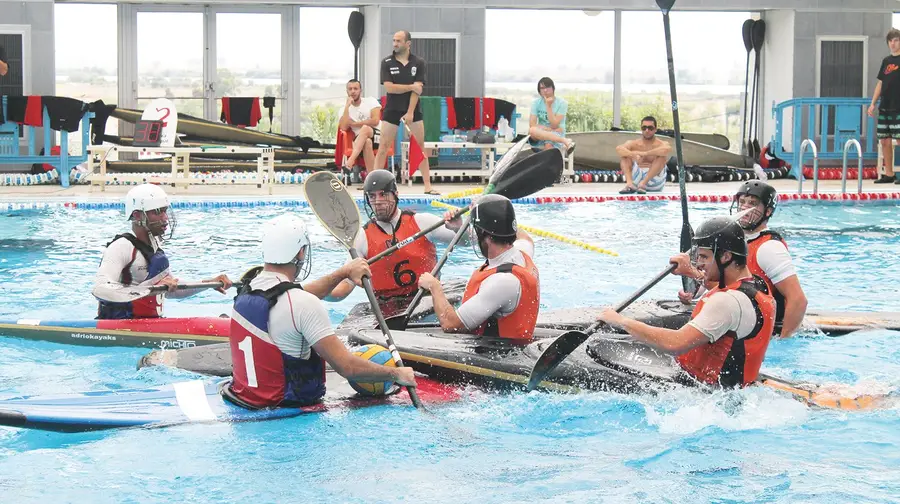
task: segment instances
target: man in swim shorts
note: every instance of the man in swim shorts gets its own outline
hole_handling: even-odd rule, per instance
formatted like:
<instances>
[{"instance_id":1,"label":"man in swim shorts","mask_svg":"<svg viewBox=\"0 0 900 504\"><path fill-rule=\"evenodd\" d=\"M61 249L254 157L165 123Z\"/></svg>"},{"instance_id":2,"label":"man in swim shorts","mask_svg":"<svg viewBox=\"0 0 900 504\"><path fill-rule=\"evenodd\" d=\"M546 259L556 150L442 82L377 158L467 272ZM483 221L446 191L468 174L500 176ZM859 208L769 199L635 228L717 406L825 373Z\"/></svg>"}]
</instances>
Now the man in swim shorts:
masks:
<instances>
[{"instance_id":1,"label":"man in swim shorts","mask_svg":"<svg viewBox=\"0 0 900 504\"><path fill-rule=\"evenodd\" d=\"M620 194L638 193L643 194L649 191L662 191L666 180L666 163L672 150L669 144L656 137L657 121L652 115L642 118L641 125L641 138L628 141L616 147L616 151L620 158L620 168L626 180L626 187L621 190Z\"/></svg>"}]
</instances>

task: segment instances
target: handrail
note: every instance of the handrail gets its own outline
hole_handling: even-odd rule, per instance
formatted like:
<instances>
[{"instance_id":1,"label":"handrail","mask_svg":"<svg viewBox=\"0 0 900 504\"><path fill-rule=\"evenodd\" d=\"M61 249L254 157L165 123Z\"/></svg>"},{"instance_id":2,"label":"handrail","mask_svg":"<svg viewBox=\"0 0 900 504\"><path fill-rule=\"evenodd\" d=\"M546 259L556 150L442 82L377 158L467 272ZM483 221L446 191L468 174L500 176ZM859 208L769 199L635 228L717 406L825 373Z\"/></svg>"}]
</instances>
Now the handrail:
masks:
<instances>
[{"instance_id":1,"label":"handrail","mask_svg":"<svg viewBox=\"0 0 900 504\"><path fill-rule=\"evenodd\" d=\"M857 193L862 194L863 174L863 157L860 142L855 139L848 139L843 148L842 183L842 194L846 192L846 188L848 171L848 159L849 149L851 146L855 146L858 158L858 188Z\"/></svg>"},{"instance_id":2,"label":"handrail","mask_svg":"<svg viewBox=\"0 0 900 504\"><path fill-rule=\"evenodd\" d=\"M810 139L806 139L801 143L799 157L800 175L798 178L798 194L802 194L803 177L802 172L803 162L804 156L808 148L811 147L813 155L813 176L814 186L813 193L817 195L818 173L818 150L814 141Z\"/></svg>"}]
</instances>

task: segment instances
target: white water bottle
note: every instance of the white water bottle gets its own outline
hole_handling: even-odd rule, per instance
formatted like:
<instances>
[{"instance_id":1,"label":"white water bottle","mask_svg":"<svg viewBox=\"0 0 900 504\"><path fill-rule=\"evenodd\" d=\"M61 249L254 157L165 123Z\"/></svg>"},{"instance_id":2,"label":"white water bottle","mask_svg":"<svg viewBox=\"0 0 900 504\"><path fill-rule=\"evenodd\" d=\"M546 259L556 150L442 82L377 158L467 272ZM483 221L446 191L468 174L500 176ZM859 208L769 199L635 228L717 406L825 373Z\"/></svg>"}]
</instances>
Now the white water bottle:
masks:
<instances>
[{"instance_id":1,"label":"white water bottle","mask_svg":"<svg viewBox=\"0 0 900 504\"><path fill-rule=\"evenodd\" d=\"M498 135L502 137L506 140L510 140L510 132L511 134L509 123L507 119L503 116L501 116L498 122L498 126L497 131L498 131Z\"/></svg>"}]
</instances>

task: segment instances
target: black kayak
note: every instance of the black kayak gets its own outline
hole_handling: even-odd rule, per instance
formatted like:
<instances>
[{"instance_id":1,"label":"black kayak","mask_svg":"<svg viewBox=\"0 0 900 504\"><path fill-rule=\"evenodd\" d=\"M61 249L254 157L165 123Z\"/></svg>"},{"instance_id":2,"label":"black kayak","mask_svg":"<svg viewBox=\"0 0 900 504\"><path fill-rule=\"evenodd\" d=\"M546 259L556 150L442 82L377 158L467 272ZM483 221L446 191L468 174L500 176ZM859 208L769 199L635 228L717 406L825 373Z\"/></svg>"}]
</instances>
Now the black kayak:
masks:
<instances>
[{"instance_id":1,"label":"black kayak","mask_svg":"<svg viewBox=\"0 0 900 504\"><path fill-rule=\"evenodd\" d=\"M469 383L501 389L523 388L535 362L549 342L565 331L550 329L536 329L534 343L524 344L506 339L443 333L439 327L429 325L391 332L404 363L440 382ZM663 384L696 384L682 371L673 358L617 334L605 334L594 337L568 358L542 384L543 389L555 391L599 390L633 393L656 389ZM229 344L216 344L178 350L156 350L141 359L139 367L168 366L213 376L230 376L232 367ZM381 330L365 327L342 328L337 332L351 346L367 344L386 344Z\"/></svg>"}]
</instances>

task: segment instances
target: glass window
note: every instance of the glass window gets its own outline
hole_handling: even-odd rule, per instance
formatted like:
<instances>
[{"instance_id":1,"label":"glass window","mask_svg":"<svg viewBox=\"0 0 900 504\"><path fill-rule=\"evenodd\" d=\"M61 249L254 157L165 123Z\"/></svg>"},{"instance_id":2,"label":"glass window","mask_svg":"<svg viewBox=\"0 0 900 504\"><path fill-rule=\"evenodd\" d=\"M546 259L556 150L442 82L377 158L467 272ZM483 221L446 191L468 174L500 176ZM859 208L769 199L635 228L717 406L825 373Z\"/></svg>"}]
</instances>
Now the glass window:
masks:
<instances>
[{"instance_id":1,"label":"glass window","mask_svg":"<svg viewBox=\"0 0 900 504\"><path fill-rule=\"evenodd\" d=\"M138 12L137 17L137 42L138 108L143 109L153 98L169 98L174 102L178 112L202 118L204 93L203 70L204 45L203 40L203 14L198 12Z\"/></svg>"},{"instance_id":2,"label":"glass window","mask_svg":"<svg viewBox=\"0 0 900 504\"><path fill-rule=\"evenodd\" d=\"M614 39L614 14L610 11L487 9L486 16L485 95L513 102L520 117L516 121L517 132L527 134L532 102L538 98L537 83L540 78L546 76L554 80L557 95L568 101L567 132L609 129L612 124L612 106ZM526 32L529 36L515 36Z\"/></svg>"},{"instance_id":3,"label":"glass window","mask_svg":"<svg viewBox=\"0 0 900 504\"><path fill-rule=\"evenodd\" d=\"M54 9L55 69L56 95L78 99L87 102L102 100L107 104L116 104L118 99L117 78L117 6L113 4L62 4L56 3ZM81 132L69 135L69 152L81 153ZM118 135L118 120L109 120L105 134Z\"/></svg>"},{"instance_id":4,"label":"glass window","mask_svg":"<svg viewBox=\"0 0 900 504\"><path fill-rule=\"evenodd\" d=\"M336 137L340 108L346 101L346 81L353 77L355 49L349 39L346 28L351 12L358 9L348 8L301 7L299 16L300 42L299 55L301 78L301 135L311 137L324 143L334 144ZM364 96L375 96L376 90L363 89Z\"/></svg>"},{"instance_id":5,"label":"glass window","mask_svg":"<svg viewBox=\"0 0 900 504\"><path fill-rule=\"evenodd\" d=\"M670 15L673 53L679 105L680 127L682 132L717 133L728 137L731 151L740 151L742 97L747 55L742 36L742 24L752 16L749 12L675 12ZM672 120L667 62L662 13L657 11L627 11L622 13L622 129L637 130L642 116L652 115L657 118L660 128L673 128ZM750 78L752 86L753 71L751 67Z\"/></svg>"},{"instance_id":6,"label":"glass window","mask_svg":"<svg viewBox=\"0 0 900 504\"><path fill-rule=\"evenodd\" d=\"M259 97L263 117L257 129L268 131L269 125L268 109L263 108L263 97L276 97L272 125L272 132L282 132L281 113L283 105L281 63L281 15L276 13L218 13L216 17L216 46L217 72L215 90L217 105L217 119L221 113L221 96ZM254 37L245 37L239 35L246 32L248 26L253 26Z\"/></svg>"}]
</instances>

